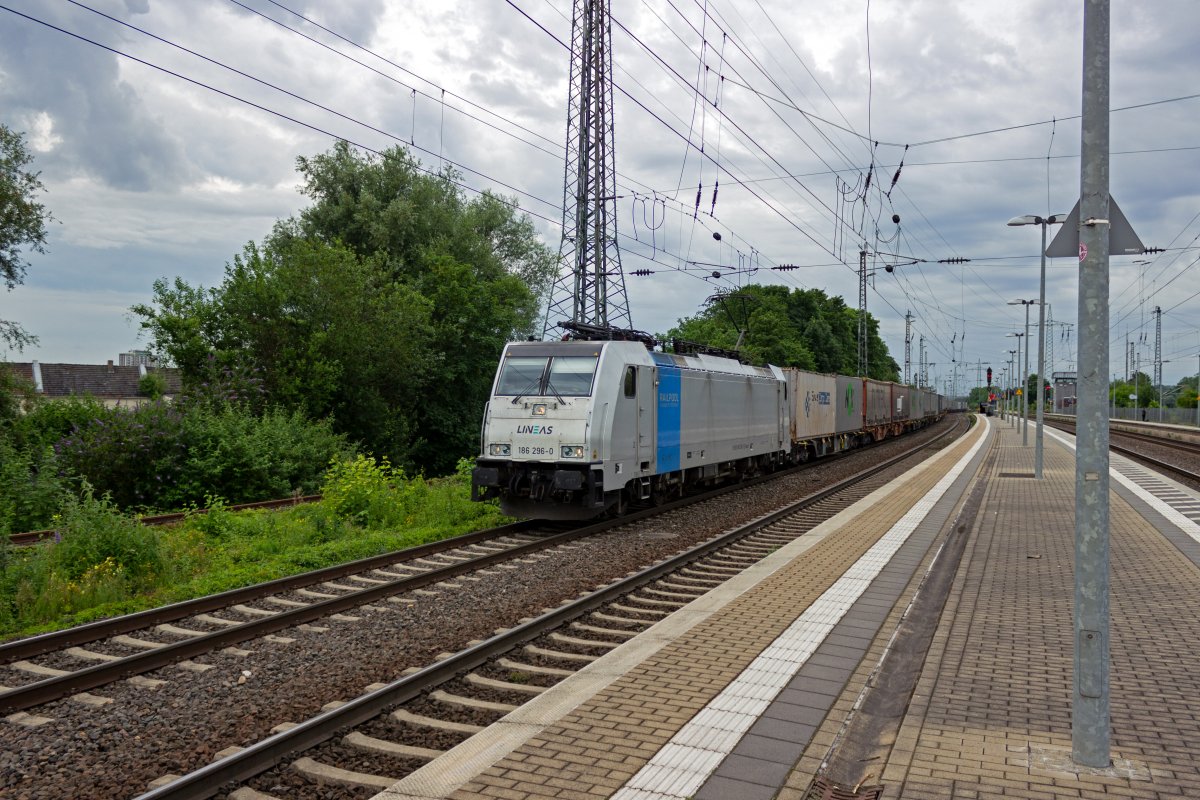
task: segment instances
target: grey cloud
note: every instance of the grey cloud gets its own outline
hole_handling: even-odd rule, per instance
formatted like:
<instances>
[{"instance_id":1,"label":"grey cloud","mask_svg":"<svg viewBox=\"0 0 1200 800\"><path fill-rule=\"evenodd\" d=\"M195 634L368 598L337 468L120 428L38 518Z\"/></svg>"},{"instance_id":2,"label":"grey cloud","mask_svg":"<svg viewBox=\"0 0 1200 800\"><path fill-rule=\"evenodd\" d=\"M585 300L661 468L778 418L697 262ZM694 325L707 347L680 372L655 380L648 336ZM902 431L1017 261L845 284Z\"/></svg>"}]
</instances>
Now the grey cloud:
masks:
<instances>
[{"instance_id":1,"label":"grey cloud","mask_svg":"<svg viewBox=\"0 0 1200 800\"><path fill-rule=\"evenodd\" d=\"M31 116L43 111L53 119L54 132L63 142L41 161L48 167L55 165L67 172L77 171L96 176L111 186L138 191L178 185L189 173L180 144L148 110L136 92L119 78L115 55L24 20L12 20L0 28L0 71L12 79L0 86L0 105L16 116ZM78 15L57 15L43 8L29 8L32 16L49 17L66 28L100 40L113 41L112 31Z\"/></svg>"},{"instance_id":2,"label":"grey cloud","mask_svg":"<svg viewBox=\"0 0 1200 800\"><path fill-rule=\"evenodd\" d=\"M285 0L280 4L363 46L370 47L384 11L385 3L381 0L339 0L335 4L324 0ZM278 7L260 0L249 4L262 12L291 26L304 28L306 33L325 40L328 36L309 26L296 16Z\"/></svg>"}]
</instances>

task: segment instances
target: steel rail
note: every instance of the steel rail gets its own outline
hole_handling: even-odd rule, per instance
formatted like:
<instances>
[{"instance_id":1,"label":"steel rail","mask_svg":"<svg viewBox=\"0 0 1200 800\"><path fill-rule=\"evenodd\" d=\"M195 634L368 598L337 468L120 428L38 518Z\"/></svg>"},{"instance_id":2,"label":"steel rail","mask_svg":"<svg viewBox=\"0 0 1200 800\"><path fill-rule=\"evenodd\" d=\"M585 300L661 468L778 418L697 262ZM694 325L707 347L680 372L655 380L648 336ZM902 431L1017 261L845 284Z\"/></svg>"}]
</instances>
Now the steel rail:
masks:
<instances>
[{"instance_id":1,"label":"steel rail","mask_svg":"<svg viewBox=\"0 0 1200 800\"><path fill-rule=\"evenodd\" d=\"M512 524L465 534L444 540L244 587L131 614L0 644L0 664L7 663L177 620L260 598L278 592L300 588L412 559L420 558L450 549L513 533L524 532L539 525L556 525L543 521L523 520ZM843 458L856 451L850 450L774 473L727 486L600 523L610 527L715 497L725 493ZM265 501L271 504L284 501Z\"/></svg>"},{"instance_id":2,"label":"steel rail","mask_svg":"<svg viewBox=\"0 0 1200 800\"><path fill-rule=\"evenodd\" d=\"M957 430L957 426L919 446L860 472L832 486L794 502L766 516L703 543L586 596L552 610L388 685L268 738L164 785L138 796L135 800L205 800L224 790L231 782L243 782L273 767L290 754L314 747L328 740L347 727L361 724L377 716L389 706L405 702L467 670L480 666L489 660L685 565L844 490L932 446Z\"/></svg>"},{"instance_id":3,"label":"steel rail","mask_svg":"<svg viewBox=\"0 0 1200 800\"><path fill-rule=\"evenodd\" d=\"M509 534L524 532L537 525L529 520L469 533L443 540L269 581L131 614L0 644L0 663L7 663L82 644L254 600L282 591L287 591L406 561Z\"/></svg>"},{"instance_id":4,"label":"steel rail","mask_svg":"<svg viewBox=\"0 0 1200 800\"><path fill-rule=\"evenodd\" d=\"M1110 450L1158 469L1188 480L1194 483L1200 483L1200 475L1190 470L1123 446L1112 443L1112 437L1120 436L1142 441L1146 443L1200 456L1200 444L1195 444L1176 441L1141 433L1132 433L1124 431L1112 431L1110 435ZM1053 427L1074 430L1074 426L1069 423L1055 422Z\"/></svg>"},{"instance_id":5,"label":"steel rail","mask_svg":"<svg viewBox=\"0 0 1200 800\"><path fill-rule=\"evenodd\" d=\"M322 499L322 495L307 495L285 498L224 506L224 510L234 512L254 510L273 510L318 502ZM166 525L182 521L189 516L207 514L210 509L205 508L182 512L173 512L139 517L137 521L146 525ZM26 545L33 544L53 538L57 531L53 529L46 529L9 534L10 543L17 545Z\"/></svg>"},{"instance_id":6,"label":"steel rail","mask_svg":"<svg viewBox=\"0 0 1200 800\"><path fill-rule=\"evenodd\" d=\"M414 590L531 553L690 505L781 476L779 472L593 524L568 530L536 541L314 603L122 658L0 692L0 714L20 711L128 677L347 610L391 595ZM227 592L15 642L0 647L0 657L11 660L135 630L162 622L253 600L278 591L284 591L381 566L396 564L400 555L409 560L545 524L525 520L505 527L477 532L434 543Z\"/></svg>"}]
</instances>

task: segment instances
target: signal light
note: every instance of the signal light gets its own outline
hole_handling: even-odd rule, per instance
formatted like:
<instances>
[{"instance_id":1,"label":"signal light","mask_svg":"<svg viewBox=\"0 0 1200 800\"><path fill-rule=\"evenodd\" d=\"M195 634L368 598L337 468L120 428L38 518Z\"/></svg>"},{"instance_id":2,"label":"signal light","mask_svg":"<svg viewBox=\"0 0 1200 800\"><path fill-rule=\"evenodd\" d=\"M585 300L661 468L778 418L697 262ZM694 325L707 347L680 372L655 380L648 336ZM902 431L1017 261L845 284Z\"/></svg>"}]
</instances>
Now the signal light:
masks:
<instances>
[{"instance_id":1,"label":"signal light","mask_svg":"<svg viewBox=\"0 0 1200 800\"><path fill-rule=\"evenodd\" d=\"M987 385L991 387L992 381L992 368L988 367L987 370Z\"/></svg>"}]
</instances>

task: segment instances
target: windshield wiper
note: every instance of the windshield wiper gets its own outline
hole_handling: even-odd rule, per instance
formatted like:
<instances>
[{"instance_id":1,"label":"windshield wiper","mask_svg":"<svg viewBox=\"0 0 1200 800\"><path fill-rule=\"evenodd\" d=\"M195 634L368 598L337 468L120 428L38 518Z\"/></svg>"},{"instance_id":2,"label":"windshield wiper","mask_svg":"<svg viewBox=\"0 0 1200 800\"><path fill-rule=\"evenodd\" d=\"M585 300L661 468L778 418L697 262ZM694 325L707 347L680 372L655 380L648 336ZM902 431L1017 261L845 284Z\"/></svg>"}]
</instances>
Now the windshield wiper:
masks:
<instances>
[{"instance_id":1,"label":"windshield wiper","mask_svg":"<svg viewBox=\"0 0 1200 800\"><path fill-rule=\"evenodd\" d=\"M538 387L544 375L540 374L526 385L519 394L515 396L511 402L512 404L516 404L530 391Z\"/></svg>"},{"instance_id":2,"label":"windshield wiper","mask_svg":"<svg viewBox=\"0 0 1200 800\"><path fill-rule=\"evenodd\" d=\"M555 398L560 402L560 404L566 405L566 401L559 393L554 387L552 380L547 380L547 390L552 393Z\"/></svg>"}]
</instances>

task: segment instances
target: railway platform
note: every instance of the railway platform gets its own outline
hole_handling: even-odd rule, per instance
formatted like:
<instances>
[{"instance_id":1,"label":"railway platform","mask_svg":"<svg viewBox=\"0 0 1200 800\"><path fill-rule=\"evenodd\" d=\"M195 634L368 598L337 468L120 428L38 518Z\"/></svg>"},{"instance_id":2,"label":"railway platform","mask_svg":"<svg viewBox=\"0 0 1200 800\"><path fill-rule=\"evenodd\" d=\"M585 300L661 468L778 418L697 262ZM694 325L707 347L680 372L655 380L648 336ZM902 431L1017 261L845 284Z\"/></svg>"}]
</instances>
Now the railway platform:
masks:
<instances>
[{"instance_id":1,"label":"railway platform","mask_svg":"<svg viewBox=\"0 0 1200 800\"><path fill-rule=\"evenodd\" d=\"M995 418L976 417L978 424L960 441L657 624L380 794L375 800L534 798L653 800L892 798L1200 798L1200 625L1200 495L1115 455L1112 460L1111 529L1111 657L1112 767L1082 768L1071 762L1074 437L1047 428L1043 481L1033 478L1033 435L1023 447L1019 429Z\"/></svg>"}]
</instances>

